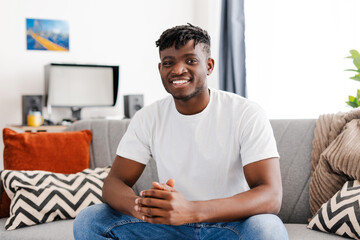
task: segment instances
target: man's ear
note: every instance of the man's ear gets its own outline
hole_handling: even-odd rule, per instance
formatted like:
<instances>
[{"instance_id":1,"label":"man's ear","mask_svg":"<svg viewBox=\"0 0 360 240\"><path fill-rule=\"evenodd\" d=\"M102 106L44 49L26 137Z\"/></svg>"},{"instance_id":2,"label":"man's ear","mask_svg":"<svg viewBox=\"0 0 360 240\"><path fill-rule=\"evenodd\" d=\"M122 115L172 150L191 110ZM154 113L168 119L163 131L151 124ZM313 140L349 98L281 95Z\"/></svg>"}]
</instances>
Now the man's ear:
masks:
<instances>
[{"instance_id":1,"label":"man's ear","mask_svg":"<svg viewBox=\"0 0 360 240\"><path fill-rule=\"evenodd\" d=\"M158 65L158 69L160 72L161 66L161 62L159 62Z\"/></svg>"},{"instance_id":2,"label":"man's ear","mask_svg":"<svg viewBox=\"0 0 360 240\"><path fill-rule=\"evenodd\" d=\"M209 57L207 60L207 75L210 75L212 72L213 71L215 62L214 59L213 59Z\"/></svg>"}]
</instances>

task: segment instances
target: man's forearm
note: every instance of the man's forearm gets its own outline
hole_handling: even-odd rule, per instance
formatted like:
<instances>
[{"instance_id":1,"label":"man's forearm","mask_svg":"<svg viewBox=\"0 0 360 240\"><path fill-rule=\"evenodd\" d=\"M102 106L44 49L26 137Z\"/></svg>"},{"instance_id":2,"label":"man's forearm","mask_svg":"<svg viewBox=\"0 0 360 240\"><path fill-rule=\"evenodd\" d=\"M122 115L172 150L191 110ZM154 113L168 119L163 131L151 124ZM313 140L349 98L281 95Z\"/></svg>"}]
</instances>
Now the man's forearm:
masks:
<instances>
[{"instance_id":1,"label":"man's forearm","mask_svg":"<svg viewBox=\"0 0 360 240\"><path fill-rule=\"evenodd\" d=\"M229 198L217 199L205 201L194 201L195 209L197 209L195 216L196 222L225 222L237 220L242 219L258 214L268 213L272 213L277 214L280 208L282 195L281 192L272 191L271 189L266 186L259 186L246 192L241 193Z\"/></svg>"},{"instance_id":2,"label":"man's forearm","mask_svg":"<svg viewBox=\"0 0 360 240\"><path fill-rule=\"evenodd\" d=\"M114 209L124 214L132 216L140 219L140 215L134 209L135 203L135 199L139 197L135 193L132 188L131 188L118 178L110 176L105 180L102 192L102 197L104 201L108 204Z\"/></svg>"},{"instance_id":3,"label":"man's forearm","mask_svg":"<svg viewBox=\"0 0 360 240\"><path fill-rule=\"evenodd\" d=\"M246 218L257 214L272 213L276 214L280 210L282 199L282 185L279 162L279 158L267 158L269 159L260 160L247 165L244 168L244 174L248 183L250 190L238 194L232 197L201 202L194 202L194 203L198 209L197 216L200 222L206 222L231 221Z\"/></svg>"}]
</instances>

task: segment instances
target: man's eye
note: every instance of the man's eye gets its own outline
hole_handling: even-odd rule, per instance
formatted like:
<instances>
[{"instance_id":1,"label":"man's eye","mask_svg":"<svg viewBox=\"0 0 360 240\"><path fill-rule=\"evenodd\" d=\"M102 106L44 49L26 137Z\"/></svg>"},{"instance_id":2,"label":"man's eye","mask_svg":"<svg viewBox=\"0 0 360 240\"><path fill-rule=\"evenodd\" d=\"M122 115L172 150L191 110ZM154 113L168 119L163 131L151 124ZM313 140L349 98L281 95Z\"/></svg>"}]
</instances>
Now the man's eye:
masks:
<instances>
[{"instance_id":1,"label":"man's eye","mask_svg":"<svg viewBox=\"0 0 360 240\"><path fill-rule=\"evenodd\" d=\"M168 61L167 62L163 62L162 65L166 67L167 66L171 66L172 64L172 62Z\"/></svg>"},{"instance_id":2,"label":"man's eye","mask_svg":"<svg viewBox=\"0 0 360 240\"><path fill-rule=\"evenodd\" d=\"M197 63L197 60L195 59L190 59L186 61L188 64L193 64Z\"/></svg>"}]
</instances>

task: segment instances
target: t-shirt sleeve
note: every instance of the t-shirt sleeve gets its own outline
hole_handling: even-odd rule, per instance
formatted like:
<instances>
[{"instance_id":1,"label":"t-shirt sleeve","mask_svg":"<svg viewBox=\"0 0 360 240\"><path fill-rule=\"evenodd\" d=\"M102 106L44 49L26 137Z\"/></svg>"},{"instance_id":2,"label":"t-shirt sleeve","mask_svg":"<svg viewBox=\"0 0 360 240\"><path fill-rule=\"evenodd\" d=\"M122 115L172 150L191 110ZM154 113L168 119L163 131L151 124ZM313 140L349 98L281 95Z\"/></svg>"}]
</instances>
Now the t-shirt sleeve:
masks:
<instances>
[{"instance_id":1,"label":"t-shirt sleeve","mask_svg":"<svg viewBox=\"0 0 360 240\"><path fill-rule=\"evenodd\" d=\"M275 157L280 157L278 153L276 143L271 125L263 109L259 107L257 109L243 119L240 135L240 152L242 161L244 166L257 161Z\"/></svg>"},{"instance_id":2,"label":"t-shirt sleeve","mask_svg":"<svg viewBox=\"0 0 360 240\"><path fill-rule=\"evenodd\" d=\"M126 132L125 133L119 143L116 154L122 157L127 158L146 165L151 157L151 153L149 145L149 137L144 126L144 120L141 115L137 112L131 121Z\"/></svg>"}]
</instances>

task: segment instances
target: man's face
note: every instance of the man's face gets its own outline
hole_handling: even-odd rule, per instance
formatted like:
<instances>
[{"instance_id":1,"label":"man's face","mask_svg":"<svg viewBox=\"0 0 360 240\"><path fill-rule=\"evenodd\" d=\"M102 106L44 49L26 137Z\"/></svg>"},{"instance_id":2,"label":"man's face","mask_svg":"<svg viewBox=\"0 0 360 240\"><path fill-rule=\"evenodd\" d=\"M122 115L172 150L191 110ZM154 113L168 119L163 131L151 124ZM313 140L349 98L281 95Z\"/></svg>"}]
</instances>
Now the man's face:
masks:
<instances>
[{"instance_id":1,"label":"man's face","mask_svg":"<svg viewBox=\"0 0 360 240\"><path fill-rule=\"evenodd\" d=\"M191 40L184 46L176 50L174 46L160 51L160 57L161 61L159 64L159 70L163 84L167 92L168 92L177 100L186 101L195 97L199 97L207 91L207 85L206 80L208 75L212 72L214 65L214 60L208 57L207 53L204 49L204 45L201 43L197 44L194 49L194 40Z\"/></svg>"}]
</instances>

